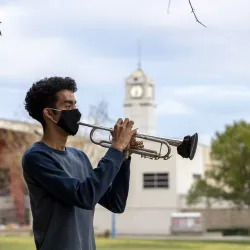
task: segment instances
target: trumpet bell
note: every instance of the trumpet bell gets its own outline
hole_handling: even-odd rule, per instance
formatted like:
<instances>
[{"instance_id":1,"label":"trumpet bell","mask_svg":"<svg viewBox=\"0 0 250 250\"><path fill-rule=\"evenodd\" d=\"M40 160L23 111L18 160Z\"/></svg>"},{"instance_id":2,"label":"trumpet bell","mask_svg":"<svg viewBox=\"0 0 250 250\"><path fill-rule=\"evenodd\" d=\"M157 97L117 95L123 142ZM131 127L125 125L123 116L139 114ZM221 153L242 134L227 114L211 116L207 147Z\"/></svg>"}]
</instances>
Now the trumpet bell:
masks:
<instances>
[{"instance_id":1,"label":"trumpet bell","mask_svg":"<svg viewBox=\"0 0 250 250\"><path fill-rule=\"evenodd\" d=\"M177 145L177 150L178 154L182 156L184 158L190 158L188 159L193 160L194 157L197 149L198 139L198 135L196 132L194 135L190 136L185 136L182 142L178 147Z\"/></svg>"}]
</instances>

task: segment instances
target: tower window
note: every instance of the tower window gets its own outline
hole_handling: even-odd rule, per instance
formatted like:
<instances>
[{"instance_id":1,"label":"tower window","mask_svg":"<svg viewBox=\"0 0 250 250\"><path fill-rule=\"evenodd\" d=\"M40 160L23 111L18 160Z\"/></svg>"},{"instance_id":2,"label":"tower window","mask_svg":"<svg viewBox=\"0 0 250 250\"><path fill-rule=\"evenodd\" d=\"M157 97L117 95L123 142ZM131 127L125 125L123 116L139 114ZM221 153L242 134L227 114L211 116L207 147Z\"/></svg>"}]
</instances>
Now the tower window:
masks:
<instances>
[{"instance_id":1,"label":"tower window","mask_svg":"<svg viewBox=\"0 0 250 250\"><path fill-rule=\"evenodd\" d=\"M151 103L140 103L140 106L153 106L153 104Z\"/></svg>"},{"instance_id":2,"label":"tower window","mask_svg":"<svg viewBox=\"0 0 250 250\"><path fill-rule=\"evenodd\" d=\"M169 174L165 172L163 173L144 173L143 176L143 188L146 189L163 189L169 188Z\"/></svg>"},{"instance_id":3,"label":"tower window","mask_svg":"<svg viewBox=\"0 0 250 250\"><path fill-rule=\"evenodd\" d=\"M130 107L134 106L130 103L128 104L124 104L124 107Z\"/></svg>"}]
</instances>

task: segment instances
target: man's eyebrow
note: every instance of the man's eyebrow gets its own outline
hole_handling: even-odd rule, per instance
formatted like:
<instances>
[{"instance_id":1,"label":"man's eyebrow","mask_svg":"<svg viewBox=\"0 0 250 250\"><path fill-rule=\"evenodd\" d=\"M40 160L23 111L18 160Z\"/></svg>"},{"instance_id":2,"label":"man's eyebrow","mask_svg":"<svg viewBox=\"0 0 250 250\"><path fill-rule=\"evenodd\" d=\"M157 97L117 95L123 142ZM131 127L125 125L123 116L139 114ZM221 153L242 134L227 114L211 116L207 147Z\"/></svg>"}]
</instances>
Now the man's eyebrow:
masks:
<instances>
[{"instance_id":1,"label":"man's eyebrow","mask_svg":"<svg viewBox=\"0 0 250 250\"><path fill-rule=\"evenodd\" d=\"M76 104L77 102L78 101L66 100L63 102L66 104Z\"/></svg>"}]
</instances>

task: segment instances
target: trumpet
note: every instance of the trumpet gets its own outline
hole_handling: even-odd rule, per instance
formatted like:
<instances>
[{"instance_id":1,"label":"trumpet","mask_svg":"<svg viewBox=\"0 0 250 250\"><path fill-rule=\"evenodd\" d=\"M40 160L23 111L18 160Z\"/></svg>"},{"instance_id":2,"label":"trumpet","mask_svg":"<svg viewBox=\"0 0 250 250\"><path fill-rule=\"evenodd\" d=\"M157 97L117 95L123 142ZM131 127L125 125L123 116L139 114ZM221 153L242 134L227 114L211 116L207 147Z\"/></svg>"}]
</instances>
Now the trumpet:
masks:
<instances>
[{"instance_id":1,"label":"trumpet","mask_svg":"<svg viewBox=\"0 0 250 250\"><path fill-rule=\"evenodd\" d=\"M159 152L154 150L144 148L140 149L136 149L128 148L129 152L134 153L139 155L143 158L147 158L156 160L160 159L167 160L171 157L171 146L177 147L177 153L184 158L188 158L193 161L196 152L198 141L198 134L196 133L190 137L189 135L184 137L183 140L178 140L159 137L143 134L136 134L136 138L155 142L160 144L160 148ZM111 148L112 141L105 140L101 140L97 141L93 139L94 132L97 130L101 130L111 132L114 130L111 128L104 127L81 122L78 122L79 125L88 127L92 128L90 132L90 138L91 142L97 145L107 148ZM167 153L162 154L162 147L164 144L167 148Z\"/></svg>"}]
</instances>

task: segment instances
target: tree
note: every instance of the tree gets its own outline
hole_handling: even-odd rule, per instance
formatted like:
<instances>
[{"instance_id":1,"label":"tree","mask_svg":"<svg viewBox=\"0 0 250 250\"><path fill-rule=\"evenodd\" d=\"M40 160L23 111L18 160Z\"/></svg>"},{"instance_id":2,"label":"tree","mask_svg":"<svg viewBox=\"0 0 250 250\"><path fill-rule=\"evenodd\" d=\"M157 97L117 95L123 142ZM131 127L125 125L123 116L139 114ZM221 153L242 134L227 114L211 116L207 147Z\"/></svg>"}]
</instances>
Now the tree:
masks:
<instances>
[{"instance_id":1,"label":"tree","mask_svg":"<svg viewBox=\"0 0 250 250\"><path fill-rule=\"evenodd\" d=\"M94 125L99 126L107 126L111 123L114 123L114 120L110 118L109 114L108 113L108 102L101 100L100 102L95 105L91 105L89 109L88 120L87 122ZM104 154L106 150L106 148L94 145L90 140L86 141L82 147L85 152L88 156L91 162L93 167L97 166L98 162ZM94 133L94 140L98 141L103 139L104 140L109 140L110 138L110 133L107 131L100 130L96 130ZM90 128L86 127L82 127L81 130L80 134L81 134L85 137L89 137L90 133L89 132ZM112 128L113 126L115 124L112 124Z\"/></svg>"},{"instance_id":2,"label":"tree","mask_svg":"<svg viewBox=\"0 0 250 250\"><path fill-rule=\"evenodd\" d=\"M114 123L114 120L110 118L109 114L108 113L108 107L109 103L104 100L101 100L100 102L95 105L90 105L87 119L87 123L98 126L106 126L110 124L111 122ZM80 134L86 137L87 136L89 136L89 128L87 127L81 127L80 130ZM98 130L94 133L102 136L104 131L100 130Z\"/></svg>"},{"instance_id":3,"label":"tree","mask_svg":"<svg viewBox=\"0 0 250 250\"><path fill-rule=\"evenodd\" d=\"M113 122L113 120L109 117L108 110L108 102L102 100L96 105L91 105L90 108L88 118L90 120L92 120L95 125L101 125L105 124L109 122Z\"/></svg>"},{"instance_id":4,"label":"tree","mask_svg":"<svg viewBox=\"0 0 250 250\"><path fill-rule=\"evenodd\" d=\"M212 140L211 151L211 157L214 165L206 171L204 177L195 181L189 191L187 198L187 203L190 205L198 203L203 198L227 201L231 202L239 208L241 208L246 205L250 207L250 124L244 121L237 122L234 122L233 125L227 125L225 131L221 133L217 132L215 135L215 139Z\"/></svg>"}]
</instances>

